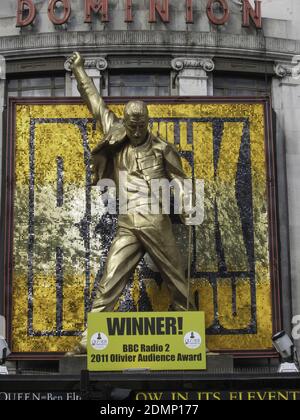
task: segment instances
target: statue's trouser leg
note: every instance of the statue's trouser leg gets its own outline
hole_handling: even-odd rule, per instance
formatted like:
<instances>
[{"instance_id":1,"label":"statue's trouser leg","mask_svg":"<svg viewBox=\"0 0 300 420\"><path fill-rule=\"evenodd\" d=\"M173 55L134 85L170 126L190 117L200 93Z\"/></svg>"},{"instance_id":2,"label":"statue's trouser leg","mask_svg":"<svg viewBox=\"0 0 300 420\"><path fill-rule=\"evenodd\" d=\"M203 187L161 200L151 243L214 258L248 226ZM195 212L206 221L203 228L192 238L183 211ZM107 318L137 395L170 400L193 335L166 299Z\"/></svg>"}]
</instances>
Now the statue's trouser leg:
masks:
<instances>
[{"instance_id":1,"label":"statue's trouser leg","mask_svg":"<svg viewBox=\"0 0 300 420\"><path fill-rule=\"evenodd\" d=\"M166 216L161 226L155 225L155 224L145 227L137 232L137 236L144 247L149 254L159 270L171 293L172 308L176 311L183 311L187 310L187 301L188 287L181 256L176 244L170 219ZM194 304L190 301L189 309L194 310L196 309Z\"/></svg>"},{"instance_id":2,"label":"statue's trouser leg","mask_svg":"<svg viewBox=\"0 0 300 420\"><path fill-rule=\"evenodd\" d=\"M147 251L155 263L168 287L171 293L172 308L176 311L185 311L187 308L187 297L188 289L180 253L177 247L170 220L168 216L162 218L158 217L153 219L153 223L148 224L139 229L133 227L130 229L120 228L111 246L106 263L104 274L100 282L96 297L94 300L91 312L109 312L113 310L129 279L133 271L144 254ZM82 336L81 345L85 348L87 340L87 329ZM190 301L190 310L195 310L194 304Z\"/></svg>"},{"instance_id":3,"label":"statue's trouser leg","mask_svg":"<svg viewBox=\"0 0 300 420\"><path fill-rule=\"evenodd\" d=\"M119 228L111 246L107 259L103 276L101 280L93 303L91 312L109 312L113 310L129 279L136 266L143 256L145 252L139 240L131 230L124 228ZM82 335L81 345L86 348L87 336L87 330Z\"/></svg>"}]
</instances>

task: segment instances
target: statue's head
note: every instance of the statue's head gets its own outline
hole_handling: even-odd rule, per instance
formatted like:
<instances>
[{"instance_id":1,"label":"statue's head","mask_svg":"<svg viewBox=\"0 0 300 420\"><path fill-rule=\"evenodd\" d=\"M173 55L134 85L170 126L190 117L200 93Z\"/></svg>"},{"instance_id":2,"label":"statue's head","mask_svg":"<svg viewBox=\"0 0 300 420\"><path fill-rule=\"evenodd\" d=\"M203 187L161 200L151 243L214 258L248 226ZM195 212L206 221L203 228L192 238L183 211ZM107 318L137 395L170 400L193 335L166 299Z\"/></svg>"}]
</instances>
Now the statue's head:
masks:
<instances>
[{"instance_id":1,"label":"statue's head","mask_svg":"<svg viewBox=\"0 0 300 420\"><path fill-rule=\"evenodd\" d=\"M137 146L143 144L148 134L149 117L147 105L141 101L131 101L125 106L124 117L124 122L127 136L129 139L132 145Z\"/></svg>"}]
</instances>

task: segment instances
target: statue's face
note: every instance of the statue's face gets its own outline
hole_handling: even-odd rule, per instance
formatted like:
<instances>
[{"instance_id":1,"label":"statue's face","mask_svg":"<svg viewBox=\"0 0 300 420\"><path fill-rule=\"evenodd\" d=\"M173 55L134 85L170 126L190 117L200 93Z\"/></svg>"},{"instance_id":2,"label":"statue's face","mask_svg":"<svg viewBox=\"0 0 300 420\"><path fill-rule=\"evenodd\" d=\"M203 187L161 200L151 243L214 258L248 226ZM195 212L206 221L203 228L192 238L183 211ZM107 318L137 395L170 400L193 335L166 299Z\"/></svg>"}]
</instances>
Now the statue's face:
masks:
<instances>
[{"instance_id":1,"label":"statue's face","mask_svg":"<svg viewBox=\"0 0 300 420\"><path fill-rule=\"evenodd\" d=\"M124 122L127 136L129 139L131 144L136 147L144 143L146 140L148 133L148 128L149 120L148 116L141 114L130 114L125 117Z\"/></svg>"}]
</instances>

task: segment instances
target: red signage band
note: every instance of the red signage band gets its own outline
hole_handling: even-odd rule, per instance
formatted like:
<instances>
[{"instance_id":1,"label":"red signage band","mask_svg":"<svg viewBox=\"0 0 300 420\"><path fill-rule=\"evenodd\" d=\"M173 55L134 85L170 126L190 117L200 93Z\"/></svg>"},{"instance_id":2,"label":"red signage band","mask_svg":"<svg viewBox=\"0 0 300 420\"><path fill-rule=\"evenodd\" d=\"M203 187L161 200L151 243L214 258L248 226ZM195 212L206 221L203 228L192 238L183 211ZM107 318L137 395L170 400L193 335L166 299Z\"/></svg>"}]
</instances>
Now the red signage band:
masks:
<instances>
[{"instance_id":1,"label":"red signage band","mask_svg":"<svg viewBox=\"0 0 300 420\"><path fill-rule=\"evenodd\" d=\"M230 8L228 0L207 0L206 14L211 24L216 25L225 25L230 19ZM48 16L50 21L55 25L62 25L68 22L72 12L70 0L48 0ZM92 23L93 15L99 15L102 22L110 22L109 9L109 0L84 0L84 23ZM242 12L241 14L243 27L248 27L252 24L258 29L262 29L262 19L261 0L255 0L255 6L253 7L249 0L242 0ZM16 27L24 27L34 23L37 13L35 0L17 0L17 6ZM169 11L172 0L149 0L149 17L148 19L149 23L156 23L160 21L164 23L170 23L170 15ZM138 2L138 0L118 0L124 3L124 22L129 23L134 22L134 2ZM187 24L194 24L194 10L199 0L184 0L186 9L185 19ZM57 7L57 3L62 3L63 10L62 16L59 16L59 11ZM222 9L223 15L216 10L217 4Z\"/></svg>"}]
</instances>

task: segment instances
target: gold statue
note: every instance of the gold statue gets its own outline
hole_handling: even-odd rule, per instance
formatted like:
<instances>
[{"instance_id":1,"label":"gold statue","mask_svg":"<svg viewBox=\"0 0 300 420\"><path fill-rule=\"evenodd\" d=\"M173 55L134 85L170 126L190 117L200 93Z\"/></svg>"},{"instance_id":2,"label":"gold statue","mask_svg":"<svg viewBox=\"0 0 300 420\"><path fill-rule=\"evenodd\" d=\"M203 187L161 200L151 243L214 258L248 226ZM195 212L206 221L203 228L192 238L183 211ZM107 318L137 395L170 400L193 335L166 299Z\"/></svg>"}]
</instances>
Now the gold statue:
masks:
<instances>
[{"instance_id":1,"label":"gold statue","mask_svg":"<svg viewBox=\"0 0 300 420\"><path fill-rule=\"evenodd\" d=\"M112 178L118 186L120 171L126 172L129 179L138 183L140 179L148 183L153 179L165 178L169 180L176 180L180 183L186 176L182 168L180 157L175 147L155 136L149 132L149 117L146 103L139 101L131 101L126 105L123 120L116 117L114 113L108 109L93 82L86 73L84 69L84 61L80 54L76 52L69 58L68 63L76 78L81 95L96 120L101 124L105 137L92 152L94 179L94 185L103 178ZM172 310L186 311L187 307L194 308L188 298L188 283L186 279L180 254L175 243L170 217L166 214L145 214L137 207L134 213L118 215L118 229L109 252L104 273L92 306L92 312L113 311L118 300L132 273L146 252L148 253L160 272L171 293L172 299ZM84 331L80 344L72 354L86 353L87 331ZM127 196L130 202L130 190Z\"/></svg>"}]
</instances>

